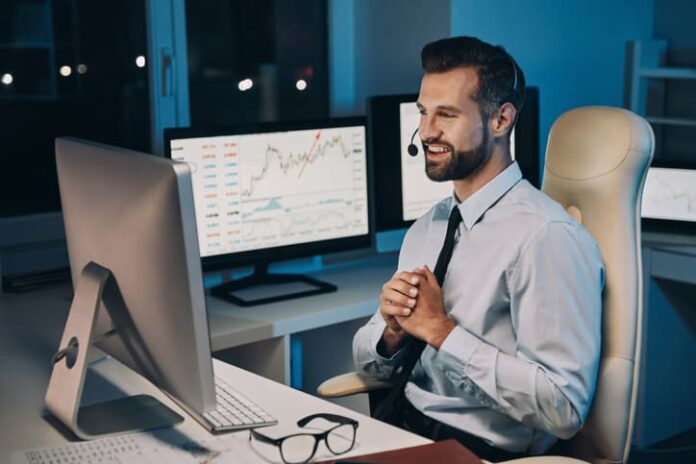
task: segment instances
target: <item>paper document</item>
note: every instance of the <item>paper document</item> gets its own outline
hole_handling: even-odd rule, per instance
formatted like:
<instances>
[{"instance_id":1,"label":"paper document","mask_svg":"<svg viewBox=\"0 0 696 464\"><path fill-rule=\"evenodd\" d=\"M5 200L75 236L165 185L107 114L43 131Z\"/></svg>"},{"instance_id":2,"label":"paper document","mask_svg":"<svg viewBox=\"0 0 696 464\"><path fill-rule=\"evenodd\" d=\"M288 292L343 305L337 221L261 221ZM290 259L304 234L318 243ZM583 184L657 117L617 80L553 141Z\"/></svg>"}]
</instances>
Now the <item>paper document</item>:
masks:
<instances>
[{"instance_id":1,"label":"paper document","mask_svg":"<svg viewBox=\"0 0 696 464\"><path fill-rule=\"evenodd\" d=\"M210 436L203 439L193 439L173 429L165 429L158 431L132 434L81 442L53 446L17 452L11 456L11 464L68 464L72 463L89 464L135 464L139 463L156 464L168 464L174 462L184 464L213 464L231 462L247 464L248 463L269 462L261 457L248 445L247 434L228 434L220 437Z\"/></svg>"}]
</instances>

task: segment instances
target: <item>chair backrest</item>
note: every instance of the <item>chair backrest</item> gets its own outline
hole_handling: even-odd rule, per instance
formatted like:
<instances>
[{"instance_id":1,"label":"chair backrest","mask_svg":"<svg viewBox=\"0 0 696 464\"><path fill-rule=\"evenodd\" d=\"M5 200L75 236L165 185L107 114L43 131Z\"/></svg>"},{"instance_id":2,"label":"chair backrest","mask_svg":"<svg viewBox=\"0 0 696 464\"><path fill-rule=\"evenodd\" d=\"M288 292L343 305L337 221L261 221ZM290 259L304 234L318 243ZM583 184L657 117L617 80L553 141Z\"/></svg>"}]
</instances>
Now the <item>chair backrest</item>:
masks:
<instances>
[{"instance_id":1,"label":"chair backrest","mask_svg":"<svg viewBox=\"0 0 696 464\"><path fill-rule=\"evenodd\" d=\"M597 385L589 415L582 430L562 446L563 453L594 463L623 463L627 458L632 430L638 379L642 312L642 275L640 229L640 210L643 185L654 150L654 136L651 128L645 120L626 110L607 107L586 107L569 111L558 118L551 128L548 141L542 190L564 206L589 232L598 244L606 270L606 285L603 296L602 349Z\"/></svg>"}]
</instances>

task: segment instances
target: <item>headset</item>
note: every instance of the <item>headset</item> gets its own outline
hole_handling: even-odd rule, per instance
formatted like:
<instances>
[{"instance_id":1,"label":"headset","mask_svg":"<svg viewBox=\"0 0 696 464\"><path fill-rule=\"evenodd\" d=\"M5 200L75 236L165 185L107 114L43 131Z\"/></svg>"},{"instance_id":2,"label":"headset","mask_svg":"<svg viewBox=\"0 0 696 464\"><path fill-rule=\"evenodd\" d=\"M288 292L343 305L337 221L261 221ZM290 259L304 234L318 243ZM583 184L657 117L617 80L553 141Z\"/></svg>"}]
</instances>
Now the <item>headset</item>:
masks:
<instances>
[{"instance_id":1,"label":"headset","mask_svg":"<svg viewBox=\"0 0 696 464\"><path fill-rule=\"evenodd\" d=\"M418 156L419 151L418 145L414 144L414 139L420 128L416 128L411 137L410 142L407 148L407 153L412 157ZM518 89L518 70L517 66L515 62L509 54L505 52L506 57L510 62L512 66L514 73L514 78L513 85L512 94L516 93Z\"/></svg>"},{"instance_id":2,"label":"headset","mask_svg":"<svg viewBox=\"0 0 696 464\"><path fill-rule=\"evenodd\" d=\"M418 132L420 128L416 128L416 129L413 133L410 140L410 144L408 145L407 150L408 154L413 157L417 156L419 151L418 147L413 142L414 138Z\"/></svg>"}]
</instances>

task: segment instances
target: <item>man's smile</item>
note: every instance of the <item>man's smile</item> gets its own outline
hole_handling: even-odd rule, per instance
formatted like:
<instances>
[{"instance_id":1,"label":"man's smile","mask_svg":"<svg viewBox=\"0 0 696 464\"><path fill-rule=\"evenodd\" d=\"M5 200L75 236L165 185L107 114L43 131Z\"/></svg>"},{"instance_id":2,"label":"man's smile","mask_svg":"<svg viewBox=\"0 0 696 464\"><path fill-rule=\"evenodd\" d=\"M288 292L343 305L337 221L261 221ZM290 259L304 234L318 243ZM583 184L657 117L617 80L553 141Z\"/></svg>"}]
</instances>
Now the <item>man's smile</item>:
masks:
<instances>
[{"instance_id":1,"label":"man's smile","mask_svg":"<svg viewBox=\"0 0 696 464\"><path fill-rule=\"evenodd\" d=\"M426 153L428 159L436 160L443 159L448 156L452 153L452 147L448 144L424 144L425 149Z\"/></svg>"}]
</instances>

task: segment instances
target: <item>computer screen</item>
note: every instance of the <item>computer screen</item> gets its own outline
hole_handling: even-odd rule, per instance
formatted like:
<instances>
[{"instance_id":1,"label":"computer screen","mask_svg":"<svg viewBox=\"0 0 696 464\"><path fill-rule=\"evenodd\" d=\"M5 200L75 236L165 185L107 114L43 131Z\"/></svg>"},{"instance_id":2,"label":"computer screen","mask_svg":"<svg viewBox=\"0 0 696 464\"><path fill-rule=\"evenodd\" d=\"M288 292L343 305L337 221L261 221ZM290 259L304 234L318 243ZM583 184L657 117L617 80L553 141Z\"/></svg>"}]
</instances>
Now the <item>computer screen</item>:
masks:
<instances>
[{"instance_id":1,"label":"computer screen","mask_svg":"<svg viewBox=\"0 0 696 464\"><path fill-rule=\"evenodd\" d=\"M644 226L648 229L659 231L684 233L696 231L696 163L690 162L666 162L656 158L648 171L643 192L641 213Z\"/></svg>"},{"instance_id":2,"label":"computer screen","mask_svg":"<svg viewBox=\"0 0 696 464\"><path fill-rule=\"evenodd\" d=\"M83 270L94 264L109 271L120 296L87 295L91 297L102 298L94 331L98 336L113 333L97 343L98 347L147 378L190 410L202 413L216 406L211 352L202 275L194 217L190 172L187 165L158 157L77 139L59 138L56 142L56 162L69 256L76 301L84 297L84 286L90 283Z\"/></svg>"},{"instance_id":3,"label":"computer screen","mask_svg":"<svg viewBox=\"0 0 696 464\"><path fill-rule=\"evenodd\" d=\"M269 262L371 246L371 232L369 210L369 171L364 118L338 118L320 121L257 124L220 129L169 129L165 131L165 142L170 158L190 164L192 172L196 223L199 233L199 245L204 266L209 269L247 264L266 266Z\"/></svg>"},{"instance_id":4,"label":"computer screen","mask_svg":"<svg viewBox=\"0 0 696 464\"><path fill-rule=\"evenodd\" d=\"M379 231L406 227L440 200L452 194L452 182L433 182L426 176L421 144L417 134L412 139L419 149L417 156L411 156L408 152L408 147L419 124L420 116L416 103L418 94L404 94L371 97L368 101L368 122L371 134L371 149L375 160L376 194L376 227ZM524 176L537 187L539 183L538 136L538 90L532 87L527 89L525 104L511 136L511 155L519 164Z\"/></svg>"}]
</instances>

